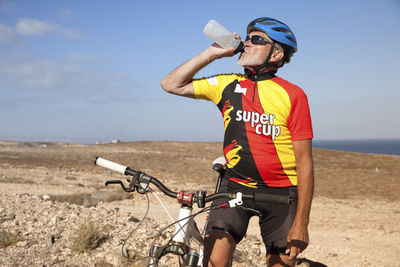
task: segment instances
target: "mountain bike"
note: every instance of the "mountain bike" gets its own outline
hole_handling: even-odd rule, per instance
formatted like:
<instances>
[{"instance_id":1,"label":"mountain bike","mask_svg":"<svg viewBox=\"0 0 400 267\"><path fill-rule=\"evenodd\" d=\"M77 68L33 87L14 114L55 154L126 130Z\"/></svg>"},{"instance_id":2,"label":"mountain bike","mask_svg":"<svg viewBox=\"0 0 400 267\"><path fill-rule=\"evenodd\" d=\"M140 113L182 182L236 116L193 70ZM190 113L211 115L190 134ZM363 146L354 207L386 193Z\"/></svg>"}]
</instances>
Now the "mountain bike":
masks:
<instances>
[{"instance_id":1,"label":"mountain bike","mask_svg":"<svg viewBox=\"0 0 400 267\"><path fill-rule=\"evenodd\" d=\"M161 181L140 171L133 170L129 167L98 157L97 157L94 164L131 177L128 181L129 185L125 186L121 180L112 180L106 181L105 185L116 184L120 185L123 190L131 193L136 191L140 194L146 194L153 191L149 185L154 185L162 192L166 195L177 200L180 205L178 219L173 223L161 230L154 240L160 236L163 230L175 225L175 231L173 235L166 244L153 243L146 259L149 262L147 266L158 267L159 261L162 257L168 254L179 255L179 266L188 266L193 267L198 266L202 266L204 239L207 222L207 219L201 233L195 222L194 217L204 212L208 212L212 209L237 208L244 208L241 206L244 199L248 199L256 201L285 204L290 204L290 199L288 196L267 194L242 194L241 192L231 193L219 193L218 190L224 171L225 159L222 157L215 160L213 164L213 169L217 171L219 174L215 193L208 195L206 191L200 190L193 192L188 192L183 190L175 192L166 187ZM217 205L212 204L206 207L206 204L220 198L227 198L227 202ZM193 206L195 203L201 210L193 214ZM245 209L260 215L258 211L246 208ZM125 258L129 258L124 253L124 249L121 250ZM193 245L195 242L197 246Z\"/></svg>"}]
</instances>

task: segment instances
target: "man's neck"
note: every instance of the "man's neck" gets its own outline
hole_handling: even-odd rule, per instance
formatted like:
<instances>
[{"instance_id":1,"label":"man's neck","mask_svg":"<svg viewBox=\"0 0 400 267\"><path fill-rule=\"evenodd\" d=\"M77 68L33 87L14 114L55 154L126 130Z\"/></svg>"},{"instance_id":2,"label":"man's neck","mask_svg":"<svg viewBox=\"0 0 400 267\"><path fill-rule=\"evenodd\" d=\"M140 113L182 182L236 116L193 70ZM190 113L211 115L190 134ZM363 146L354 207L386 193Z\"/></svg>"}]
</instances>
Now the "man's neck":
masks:
<instances>
[{"instance_id":1,"label":"man's neck","mask_svg":"<svg viewBox=\"0 0 400 267\"><path fill-rule=\"evenodd\" d=\"M251 71L253 70L247 68L245 69L245 73L249 79L253 81L259 81L271 79L271 78L276 77L273 72L269 72L265 70L266 71L261 71L255 72L257 71Z\"/></svg>"},{"instance_id":2,"label":"man's neck","mask_svg":"<svg viewBox=\"0 0 400 267\"><path fill-rule=\"evenodd\" d=\"M247 69L253 72L257 73L261 73L266 72L275 73L277 72L277 68L276 68L269 66L268 67L264 67L258 70L256 69L258 68L250 67L245 67L245 69Z\"/></svg>"}]
</instances>

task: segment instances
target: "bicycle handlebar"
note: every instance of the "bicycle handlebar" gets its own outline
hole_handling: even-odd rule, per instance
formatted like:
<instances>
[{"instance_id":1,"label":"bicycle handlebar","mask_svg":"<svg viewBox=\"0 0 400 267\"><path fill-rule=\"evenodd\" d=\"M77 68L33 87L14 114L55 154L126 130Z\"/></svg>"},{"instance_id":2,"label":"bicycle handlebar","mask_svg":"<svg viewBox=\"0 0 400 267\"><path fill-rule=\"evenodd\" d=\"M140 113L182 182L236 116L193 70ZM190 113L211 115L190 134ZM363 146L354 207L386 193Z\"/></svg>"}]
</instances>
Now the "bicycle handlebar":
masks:
<instances>
[{"instance_id":1,"label":"bicycle handlebar","mask_svg":"<svg viewBox=\"0 0 400 267\"><path fill-rule=\"evenodd\" d=\"M136 188L139 193L144 193L148 187L149 183L151 183L158 187L162 192L170 197L177 199L182 198L181 192L175 192L167 188L162 182L157 179L142 172L134 170L126 166L104 159L98 156L95 160L95 165L103 167L117 172L126 175L133 176L135 179L130 183L129 188L126 188L121 181L108 181L106 185L114 183L116 184L120 184L124 191L129 192L133 192ZM281 204L289 204L290 200L289 196L282 195L278 195L270 194L255 193L251 194L243 194L241 198L262 202L267 202ZM183 196L193 198L193 202L195 202L199 205L221 198L235 199L237 194L235 193L215 193L208 196L189 193L189 194ZM203 199L198 199L201 197Z\"/></svg>"}]
</instances>

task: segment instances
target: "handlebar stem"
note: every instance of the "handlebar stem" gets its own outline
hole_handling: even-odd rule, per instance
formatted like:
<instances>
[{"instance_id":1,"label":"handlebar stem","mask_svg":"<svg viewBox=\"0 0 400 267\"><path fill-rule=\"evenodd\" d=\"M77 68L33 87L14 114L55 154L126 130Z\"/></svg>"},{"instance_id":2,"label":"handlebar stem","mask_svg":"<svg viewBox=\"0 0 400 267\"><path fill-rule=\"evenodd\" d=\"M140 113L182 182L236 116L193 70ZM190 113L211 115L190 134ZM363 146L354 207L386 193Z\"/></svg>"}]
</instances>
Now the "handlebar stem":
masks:
<instances>
[{"instance_id":1,"label":"handlebar stem","mask_svg":"<svg viewBox=\"0 0 400 267\"><path fill-rule=\"evenodd\" d=\"M181 204L186 205L190 207L192 207L194 198L194 193L182 191L181 190L178 194L178 203Z\"/></svg>"}]
</instances>

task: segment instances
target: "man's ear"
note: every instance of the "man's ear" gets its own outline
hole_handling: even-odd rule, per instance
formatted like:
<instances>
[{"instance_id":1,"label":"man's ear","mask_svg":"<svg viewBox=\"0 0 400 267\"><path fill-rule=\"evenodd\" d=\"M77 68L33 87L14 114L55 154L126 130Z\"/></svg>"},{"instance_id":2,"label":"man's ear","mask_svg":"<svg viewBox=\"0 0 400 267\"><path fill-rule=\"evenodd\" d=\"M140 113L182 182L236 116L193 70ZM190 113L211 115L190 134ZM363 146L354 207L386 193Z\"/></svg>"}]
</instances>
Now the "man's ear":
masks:
<instances>
[{"instance_id":1,"label":"man's ear","mask_svg":"<svg viewBox=\"0 0 400 267\"><path fill-rule=\"evenodd\" d=\"M278 49L274 49L273 53L271 57L270 62L276 63L281 61L282 60L284 56L284 52Z\"/></svg>"}]
</instances>

